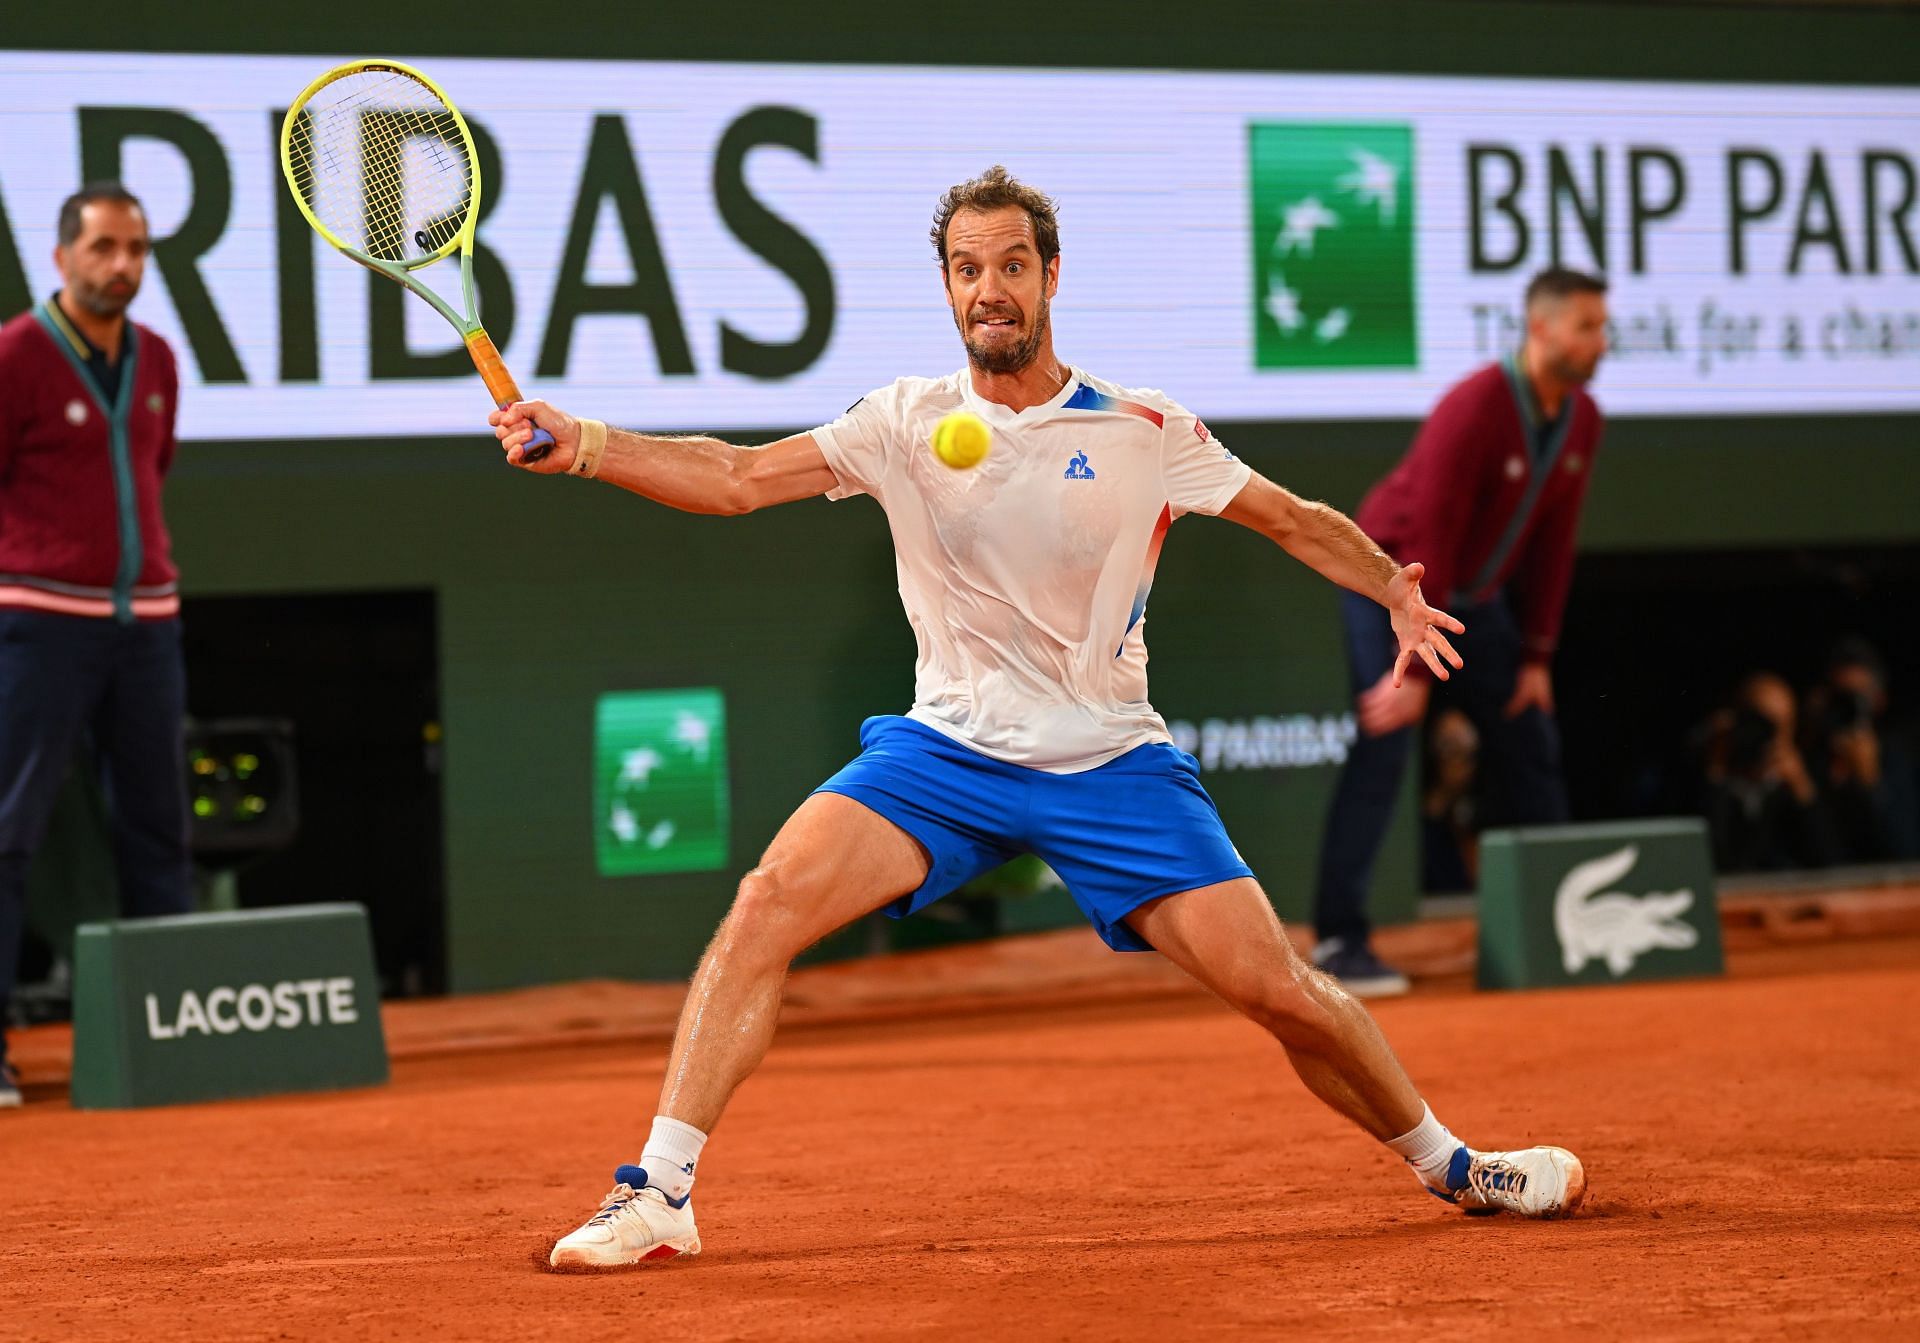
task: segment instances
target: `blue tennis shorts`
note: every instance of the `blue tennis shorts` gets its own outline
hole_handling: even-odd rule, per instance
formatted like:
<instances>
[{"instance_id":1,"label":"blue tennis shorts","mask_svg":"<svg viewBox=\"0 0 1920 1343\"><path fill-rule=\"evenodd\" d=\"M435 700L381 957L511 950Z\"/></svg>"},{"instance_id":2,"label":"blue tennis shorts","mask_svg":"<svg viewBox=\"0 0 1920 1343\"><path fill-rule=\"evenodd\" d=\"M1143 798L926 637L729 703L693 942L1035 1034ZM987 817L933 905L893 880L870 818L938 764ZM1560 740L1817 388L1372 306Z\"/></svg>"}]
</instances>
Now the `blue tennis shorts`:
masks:
<instances>
[{"instance_id":1,"label":"blue tennis shorts","mask_svg":"<svg viewBox=\"0 0 1920 1343\"><path fill-rule=\"evenodd\" d=\"M1123 921L1134 909L1157 897L1252 875L1225 832L1218 810L1199 782L1197 761L1168 743L1147 743L1093 770L1061 775L995 760L904 716L879 716L866 719L859 734L863 753L815 790L851 797L901 827L924 847L932 862L921 887L885 908L895 919L919 911L973 878L1025 852L1035 853L1063 880L1076 903L1111 948L1139 951L1152 949Z\"/></svg>"}]
</instances>

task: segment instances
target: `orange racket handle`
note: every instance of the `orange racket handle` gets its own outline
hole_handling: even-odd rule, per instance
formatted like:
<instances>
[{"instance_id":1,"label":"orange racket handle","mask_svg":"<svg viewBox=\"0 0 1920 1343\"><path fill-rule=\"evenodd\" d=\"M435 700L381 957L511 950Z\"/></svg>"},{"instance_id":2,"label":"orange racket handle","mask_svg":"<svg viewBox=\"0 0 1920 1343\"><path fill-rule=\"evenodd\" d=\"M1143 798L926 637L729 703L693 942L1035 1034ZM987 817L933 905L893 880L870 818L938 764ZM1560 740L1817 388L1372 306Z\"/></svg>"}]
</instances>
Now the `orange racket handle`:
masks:
<instances>
[{"instance_id":1,"label":"orange racket handle","mask_svg":"<svg viewBox=\"0 0 1920 1343\"><path fill-rule=\"evenodd\" d=\"M469 352L489 392L499 408L504 408L523 399L517 385L494 344L484 330L478 330L466 338ZM550 434L536 425L532 439L523 449L523 461L536 462L545 456L555 441Z\"/></svg>"}]
</instances>

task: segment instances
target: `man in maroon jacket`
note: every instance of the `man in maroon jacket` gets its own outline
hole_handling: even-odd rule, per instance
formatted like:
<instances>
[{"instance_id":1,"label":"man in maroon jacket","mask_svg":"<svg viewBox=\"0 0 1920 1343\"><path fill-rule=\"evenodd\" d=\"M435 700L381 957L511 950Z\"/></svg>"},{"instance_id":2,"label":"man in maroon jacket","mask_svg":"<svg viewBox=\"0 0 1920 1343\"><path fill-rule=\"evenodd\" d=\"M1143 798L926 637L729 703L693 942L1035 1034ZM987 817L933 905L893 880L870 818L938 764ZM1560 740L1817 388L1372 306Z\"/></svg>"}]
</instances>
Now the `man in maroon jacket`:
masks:
<instances>
[{"instance_id":1,"label":"man in maroon jacket","mask_svg":"<svg viewBox=\"0 0 1920 1343\"><path fill-rule=\"evenodd\" d=\"M76 749L87 738L95 751L113 820L122 908L134 916L181 912L190 908L183 739L184 685L174 568L160 503L162 480L174 456L178 379L174 355L158 335L124 316L141 283L150 244L140 202L116 183L89 186L63 203L54 255L64 286L41 306L0 327L0 677L0 1011L10 996L18 962L27 872ZM0 1105L17 1105L21 1096L0 1035Z\"/></svg>"},{"instance_id":2,"label":"man in maroon jacket","mask_svg":"<svg viewBox=\"0 0 1920 1343\"><path fill-rule=\"evenodd\" d=\"M1481 823L1489 825L1546 824L1568 819L1550 671L1572 570L1576 531L1601 433L1601 413L1585 389L1607 348L1604 280L1554 267L1535 276L1526 292L1527 337L1518 352L1471 375L1443 396L1400 464L1369 493L1355 516L1360 526L1398 560L1426 564L1425 590L1468 627L1458 645L1467 665L1448 690L1480 732ZM1414 727L1424 719L1433 682L1416 666L1397 690L1390 676L1395 646L1376 609L1349 595L1342 606L1360 735L1343 769L1326 826L1316 898L1316 964L1362 996L1406 992L1407 980L1372 953L1366 901L1374 864L1397 798Z\"/></svg>"}]
</instances>

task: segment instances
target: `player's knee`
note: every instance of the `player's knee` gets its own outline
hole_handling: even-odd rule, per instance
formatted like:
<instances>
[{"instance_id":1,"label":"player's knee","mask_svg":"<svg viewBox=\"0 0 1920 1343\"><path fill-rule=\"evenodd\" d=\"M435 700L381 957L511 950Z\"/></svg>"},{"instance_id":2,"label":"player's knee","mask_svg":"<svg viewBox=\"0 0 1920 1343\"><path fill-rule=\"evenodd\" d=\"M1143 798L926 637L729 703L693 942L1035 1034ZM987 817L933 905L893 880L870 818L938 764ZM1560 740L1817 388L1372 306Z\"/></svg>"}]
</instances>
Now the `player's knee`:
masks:
<instances>
[{"instance_id":1,"label":"player's knee","mask_svg":"<svg viewBox=\"0 0 1920 1343\"><path fill-rule=\"evenodd\" d=\"M777 868L755 867L742 878L721 934L730 952L757 958L791 960L811 939L802 926L806 895Z\"/></svg>"},{"instance_id":2,"label":"player's knee","mask_svg":"<svg viewBox=\"0 0 1920 1343\"><path fill-rule=\"evenodd\" d=\"M1269 976L1248 987L1236 1004L1244 1014L1285 1045L1309 1047L1324 1037L1329 1027L1329 1011L1315 992L1304 967L1290 966L1284 972Z\"/></svg>"}]
</instances>

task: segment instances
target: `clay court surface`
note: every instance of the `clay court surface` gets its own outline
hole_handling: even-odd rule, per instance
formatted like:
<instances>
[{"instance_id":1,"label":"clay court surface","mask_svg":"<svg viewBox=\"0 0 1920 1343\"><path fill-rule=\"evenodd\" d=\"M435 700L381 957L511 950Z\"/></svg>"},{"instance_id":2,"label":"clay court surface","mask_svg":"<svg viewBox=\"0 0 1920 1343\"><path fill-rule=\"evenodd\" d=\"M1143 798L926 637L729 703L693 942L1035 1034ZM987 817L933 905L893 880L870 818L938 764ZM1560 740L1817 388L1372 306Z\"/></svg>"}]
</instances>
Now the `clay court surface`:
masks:
<instances>
[{"instance_id":1,"label":"clay court surface","mask_svg":"<svg viewBox=\"0 0 1920 1343\"><path fill-rule=\"evenodd\" d=\"M635 1156L652 1108L673 990L606 985L389 1009L394 1078L384 1089L134 1112L75 1113L45 1080L57 1035L24 1042L31 1104L0 1119L0 1336L9 1339L1141 1339L1315 1337L1840 1338L1920 1335L1920 938L1736 947L1727 981L1509 995L1475 994L1463 975L1432 980L1377 1013L1442 1118L1478 1146L1562 1142L1585 1157L1593 1190L1583 1215L1564 1224L1464 1218L1418 1190L1407 1171L1311 1101L1268 1040L1143 957L1107 957L1077 933L800 973L788 1031L709 1147L696 1195L706 1254L632 1272L563 1277L543 1268L549 1243L588 1215L619 1160ZM1044 992L1007 992L1006 978L1045 963Z\"/></svg>"}]
</instances>

